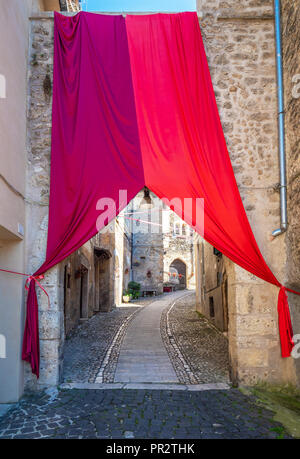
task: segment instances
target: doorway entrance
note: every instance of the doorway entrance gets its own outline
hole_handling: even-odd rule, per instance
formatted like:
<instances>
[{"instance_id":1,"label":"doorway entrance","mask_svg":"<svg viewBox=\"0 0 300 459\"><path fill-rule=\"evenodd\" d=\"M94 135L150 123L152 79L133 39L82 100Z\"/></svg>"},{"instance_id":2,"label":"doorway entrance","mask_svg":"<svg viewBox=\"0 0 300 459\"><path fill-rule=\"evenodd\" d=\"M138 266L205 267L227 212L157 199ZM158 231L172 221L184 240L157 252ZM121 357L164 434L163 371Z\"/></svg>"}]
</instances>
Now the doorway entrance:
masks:
<instances>
[{"instance_id":1,"label":"doorway entrance","mask_svg":"<svg viewBox=\"0 0 300 459\"><path fill-rule=\"evenodd\" d=\"M183 261L179 259L175 259L171 264L170 267L170 271L172 275L172 270L175 274L178 282L177 287L179 289L185 289L187 286L186 276L187 272L186 265Z\"/></svg>"}]
</instances>

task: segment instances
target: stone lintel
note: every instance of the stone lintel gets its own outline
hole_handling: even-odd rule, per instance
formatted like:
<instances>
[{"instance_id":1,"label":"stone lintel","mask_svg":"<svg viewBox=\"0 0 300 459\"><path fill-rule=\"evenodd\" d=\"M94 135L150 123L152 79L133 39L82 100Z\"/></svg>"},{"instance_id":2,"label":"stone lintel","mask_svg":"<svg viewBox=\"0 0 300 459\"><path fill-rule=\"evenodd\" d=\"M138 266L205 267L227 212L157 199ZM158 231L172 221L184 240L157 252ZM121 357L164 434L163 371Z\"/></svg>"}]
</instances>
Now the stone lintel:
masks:
<instances>
[{"instance_id":1,"label":"stone lintel","mask_svg":"<svg viewBox=\"0 0 300 459\"><path fill-rule=\"evenodd\" d=\"M236 21L265 21L274 20L274 15L272 14L268 14L259 16L253 15L242 15L222 14L217 17L217 21L229 21L227 22Z\"/></svg>"}]
</instances>

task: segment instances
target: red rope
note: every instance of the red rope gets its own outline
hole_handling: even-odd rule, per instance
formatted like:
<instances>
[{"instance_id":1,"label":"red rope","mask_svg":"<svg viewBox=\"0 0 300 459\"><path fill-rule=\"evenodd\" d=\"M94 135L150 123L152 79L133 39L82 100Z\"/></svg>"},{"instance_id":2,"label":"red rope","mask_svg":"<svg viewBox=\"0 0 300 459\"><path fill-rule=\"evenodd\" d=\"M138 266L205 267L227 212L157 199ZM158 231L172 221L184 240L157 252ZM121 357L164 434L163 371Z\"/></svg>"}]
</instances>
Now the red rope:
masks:
<instances>
[{"instance_id":1,"label":"red rope","mask_svg":"<svg viewBox=\"0 0 300 459\"><path fill-rule=\"evenodd\" d=\"M49 296L47 292L40 283L39 280L44 279L44 275L35 276L24 273L22 273L10 270L2 269L0 269L0 271L13 274L21 275L27 277L26 281L25 282L25 288L28 292L29 288L29 284L31 280L34 280L47 296L48 300L48 305L50 308L50 301Z\"/></svg>"}]
</instances>

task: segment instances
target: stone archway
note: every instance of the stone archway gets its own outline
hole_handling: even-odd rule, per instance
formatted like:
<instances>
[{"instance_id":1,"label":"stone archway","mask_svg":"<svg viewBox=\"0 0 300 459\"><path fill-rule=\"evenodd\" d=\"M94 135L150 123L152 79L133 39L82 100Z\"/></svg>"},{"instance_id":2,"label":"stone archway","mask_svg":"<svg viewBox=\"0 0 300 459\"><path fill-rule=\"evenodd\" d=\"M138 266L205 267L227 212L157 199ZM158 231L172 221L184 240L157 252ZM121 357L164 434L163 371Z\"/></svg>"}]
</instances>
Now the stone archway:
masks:
<instances>
[{"instance_id":1,"label":"stone archway","mask_svg":"<svg viewBox=\"0 0 300 459\"><path fill-rule=\"evenodd\" d=\"M284 240L269 241L268 233L277 225L278 200L272 190L267 187L278 180L278 168L270 168L270 154L261 157L261 150L273 152L277 136L276 125L266 120L276 114L276 94L268 91L268 110L264 112L266 128L261 144L257 148L257 117L262 101L261 93L256 87L262 79L269 88L276 80L273 58L274 45L270 39L264 41L268 44L263 66L260 61L262 54L253 55L253 65L247 83L253 89L246 94L240 70L247 60L235 58L241 45L236 39L237 31L232 30L232 23L225 18L221 30L218 18L218 1L214 7L202 1L203 23L210 32L205 38L210 61L217 64L211 66L211 76L217 93L221 119L232 153L232 161L238 184L242 186L247 213L259 239L261 248L270 253L269 262L278 270L279 276L284 277L283 269L286 252ZM282 360L278 344L276 297L272 286L264 284L227 260L229 329L228 334L232 366L235 370L234 380L249 384L259 379L272 381L293 380L294 359ZM34 272L43 262L46 249L50 166L49 154L51 117L51 105L43 93L43 82L46 74L51 77L53 68L53 47L46 37L53 36L53 18L35 18L31 20L31 41L30 52L31 71L29 81L28 141L30 146L28 156L28 196L39 196L38 202L26 202L30 229L27 242L32 249L27 258L28 272ZM40 337L42 345L41 362L46 371L42 371L37 385L55 385L59 382L60 366L60 351L63 339L62 326L63 284L60 265L45 274L44 286L50 294L51 310L49 310L46 296L39 292L41 333ZM259 49L262 37L273 33L273 25L268 18L261 17L249 31L249 21L238 14L245 47L248 42ZM222 42L217 37L226 31L228 46L233 48L235 52L223 54ZM26 370L25 383L31 386L33 379L31 372ZM232 79L220 79L221 74L229 69ZM266 182L262 188L263 170L267 171ZM41 116L43 120L43 138L41 142ZM224 8L224 18L230 9L229 5ZM45 65L44 56L49 56L49 64ZM254 173L259 162L260 174ZM35 180L37 167L39 171L39 180ZM37 43L42 52L36 54ZM205 13L215 11L213 16ZM240 133L237 139L236 130Z\"/></svg>"},{"instance_id":2,"label":"stone archway","mask_svg":"<svg viewBox=\"0 0 300 459\"><path fill-rule=\"evenodd\" d=\"M187 281L186 277L187 273L187 268L185 262L184 263L181 259L177 258L178 259L173 260L171 264L170 265L170 271L172 268L175 269L178 273L178 278L179 282L177 288L180 289L185 289L187 286Z\"/></svg>"}]
</instances>

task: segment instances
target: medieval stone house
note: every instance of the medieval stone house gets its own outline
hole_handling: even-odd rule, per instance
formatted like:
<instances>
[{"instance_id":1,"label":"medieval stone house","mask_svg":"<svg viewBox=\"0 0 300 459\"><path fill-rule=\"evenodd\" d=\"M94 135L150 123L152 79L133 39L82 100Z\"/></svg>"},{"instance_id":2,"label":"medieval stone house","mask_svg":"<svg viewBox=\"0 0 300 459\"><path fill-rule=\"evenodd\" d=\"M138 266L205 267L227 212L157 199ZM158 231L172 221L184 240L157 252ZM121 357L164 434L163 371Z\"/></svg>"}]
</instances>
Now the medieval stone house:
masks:
<instances>
[{"instance_id":1,"label":"medieval stone house","mask_svg":"<svg viewBox=\"0 0 300 459\"><path fill-rule=\"evenodd\" d=\"M132 230L132 280L141 284L141 294L159 294L170 289L187 288L194 288L193 231L169 208L160 201L150 190L145 189L136 195L131 204L131 209L133 221Z\"/></svg>"},{"instance_id":2,"label":"medieval stone house","mask_svg":"<svg viewBox=\"0 0 300 459\"><path fill-rule=\"evenodd\" d=\"M228 315L228 283L225 265L225 258L222 253L218 251L199 236L195 234L195 252L196 292L196 309L202 314L214 323L217 328L223 332L227 333L229 320Z\"/></svg>"},{"instance_id":3,"label":"medieval stone house","mask_svg":"<svg viewBox=\"0 0 300 459\"><path fill-rule=\"evenodd\" d=\"M198 0L198 14L221 120L239 189L252 227L262 253L275 275L284 284L299 290L300 286L299 175L299 99L296 86L299 73L299 35L300 7L298 0L282 0L282 23L286 124L286 153L288 168L288 230L274 239L270 233L280 225L280 202L277 184L279 175L274 20L273 0ZM9 48L4 46L0 51L0 74L5 77L7 98L0 97L1 174L0 179L0 267L24 273L33 273L44 261L46 248L49 189L51 130L51 93L53 62L53 13L47 11L46 2L35 0L11 0L1 4L0 27L1 42L10 43ZM41 357L41 375L38 381L32 376L28 365L21 362L20 354L24 317L24 279L4 273L0 275L0 376L0 402L17 401L25 387L38 388L57 384L61 377L61 359L64 340L64 320L77 321L68 311L68 286L74 265L74 282L80 283L82 292L81 315L88 315L100 306L97 291L87 295L85 269L95 270L93 276L100 275L105 263L112 263L113 252L98 240L52 269L46 274L43 284L50 296L50 309L46 297L39 292L39 310ZM252 384L259 381L300 383L300 359L281 359L277 320L277 288L255 278L222 256L223 266L214 271L227 277L228 335L232 380L239 383ZM300 309L299 298L291 294L289 299L294 331L300 333ZM120 273L127 264L119 258L113 269ZM213 293L214 311L216 321L217 297ZM222 283L217 287L215 275L212 291L222 288ZM207 313L213 310L208 296ZM121 236L119 240L128 245L128 239ZM58 2L53 1L52 8L59 9ZM209 252L206 259L217 256Z\"/></svg>"}]
</instances>

